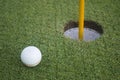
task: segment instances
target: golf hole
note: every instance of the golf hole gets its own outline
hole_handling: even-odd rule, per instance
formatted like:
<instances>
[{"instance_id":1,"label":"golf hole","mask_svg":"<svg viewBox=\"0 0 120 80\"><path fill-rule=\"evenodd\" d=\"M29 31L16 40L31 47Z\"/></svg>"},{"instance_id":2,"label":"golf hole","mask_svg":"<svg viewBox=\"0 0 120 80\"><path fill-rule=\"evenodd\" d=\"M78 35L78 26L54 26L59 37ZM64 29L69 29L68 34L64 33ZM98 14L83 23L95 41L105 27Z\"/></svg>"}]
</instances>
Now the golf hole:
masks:
<instances>
[{"instance_id":1,"label":"golf hole","mask_svg":"<svg viewBox=\"0 0 120 80\"><path fill-rule=\"evenodd\" d=\"M101 25L93 21L84 21L84 32L83 41L93 41L99 38L99 36L100 38L103 33L103 30ZM79 40L78 33L79 33L78 30L78 22L72 21L70 21L65 25L64 30L64 36L71 39L75 40Z\"/></svg>"}]
</instances>

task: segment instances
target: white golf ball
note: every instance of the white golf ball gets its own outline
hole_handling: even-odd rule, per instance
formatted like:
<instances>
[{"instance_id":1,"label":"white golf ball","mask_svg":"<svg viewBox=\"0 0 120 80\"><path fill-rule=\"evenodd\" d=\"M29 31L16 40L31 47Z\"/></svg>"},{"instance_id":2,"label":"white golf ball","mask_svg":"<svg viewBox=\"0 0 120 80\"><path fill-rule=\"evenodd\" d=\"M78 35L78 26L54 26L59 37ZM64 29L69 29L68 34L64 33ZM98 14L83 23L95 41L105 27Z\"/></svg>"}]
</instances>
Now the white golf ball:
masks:
<instances>
[{"instance_id":1,"label":"white golf ball","mask_svg":"<svg viewBox=\"0 0 120 80\"><path fill-rule=\"evenodd\" d=\"M29 67L33 67L39 64L41 60L42 56L41 52L40 51L37 47L33 46L29 46L25 48L24 48L21 54L21 60L25 65Z\"/></svg>"}]
</instances>

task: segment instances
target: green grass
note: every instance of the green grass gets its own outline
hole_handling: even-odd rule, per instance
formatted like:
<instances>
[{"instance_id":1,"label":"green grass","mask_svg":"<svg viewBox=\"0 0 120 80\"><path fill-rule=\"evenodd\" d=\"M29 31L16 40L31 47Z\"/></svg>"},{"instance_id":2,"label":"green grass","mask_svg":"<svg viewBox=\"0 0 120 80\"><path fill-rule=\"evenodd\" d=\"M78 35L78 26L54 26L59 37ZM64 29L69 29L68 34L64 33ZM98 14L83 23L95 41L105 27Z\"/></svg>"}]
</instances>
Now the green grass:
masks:
<instances>
[{"instance_id":1,"label":"green grass","mask_svg":"<svg viewBox=\"0 0 120 80\"><path fill-rule=\"evenodd\" d=\"M90 42L78 41L71 40L64 37L63 34L64 25L70 20L78 21L79 10L79 0L0 0L0 80L120 80L120 42L120 10L119 12L120 6L120 0L85 0L85 20L91 20L95 21L99 23L103 26L104 32L101 38L100 38L95 41ZM20 54L24 47L34 45L40 49L43 55L41 63L37 66L33 68L29 68L24 66L20 60Z\"/></svg>"}]
</instances>

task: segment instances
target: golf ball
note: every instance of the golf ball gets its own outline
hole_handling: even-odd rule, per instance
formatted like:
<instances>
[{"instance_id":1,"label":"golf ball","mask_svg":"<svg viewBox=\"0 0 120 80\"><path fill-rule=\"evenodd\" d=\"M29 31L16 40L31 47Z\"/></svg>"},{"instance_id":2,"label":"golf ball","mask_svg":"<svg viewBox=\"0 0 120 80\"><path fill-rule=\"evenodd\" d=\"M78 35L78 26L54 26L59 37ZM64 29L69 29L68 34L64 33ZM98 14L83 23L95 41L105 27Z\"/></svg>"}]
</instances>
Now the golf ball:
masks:
<instances>
[{"instance_id":1,"label":"golf ball","mask_svg":"<svg viewBox=\"0 0 120 80\"><path fill-rule=\"evenodd\" d=\"M33 67L39 64L41 60L42 56L41 52L37 47L33 46L29 46L25 48L24 48L21 54L21 60L25 65L29 67Z\"/></svg>"}]
</instances>

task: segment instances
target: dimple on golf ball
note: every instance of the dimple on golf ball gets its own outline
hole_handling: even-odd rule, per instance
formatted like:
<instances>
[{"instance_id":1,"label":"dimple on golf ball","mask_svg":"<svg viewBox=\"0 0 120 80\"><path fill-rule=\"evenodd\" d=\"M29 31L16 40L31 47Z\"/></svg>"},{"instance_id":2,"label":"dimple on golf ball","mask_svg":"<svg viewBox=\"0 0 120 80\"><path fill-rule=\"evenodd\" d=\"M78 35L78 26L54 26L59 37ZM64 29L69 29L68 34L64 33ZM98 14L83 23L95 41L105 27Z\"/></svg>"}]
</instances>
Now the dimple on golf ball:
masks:
<instances>
[{"instance_id":1,"label":"dimple on golf ball","mask_svg":"<svg viewBox=\"0 0 120 80\"><path fill-rule=\"evenodd\" d=\"M37 47L33 46L27 46L29 47L24 48L21 54L21 60L26 66L31 67L37 66L40 62L42 58L42 56L41 52Z\"/></svg>"}]
</instances>

